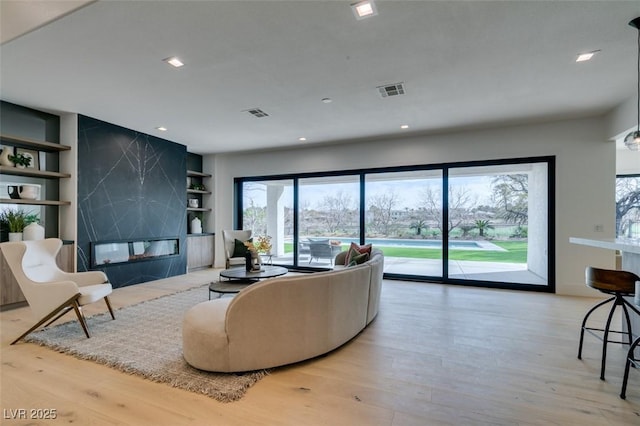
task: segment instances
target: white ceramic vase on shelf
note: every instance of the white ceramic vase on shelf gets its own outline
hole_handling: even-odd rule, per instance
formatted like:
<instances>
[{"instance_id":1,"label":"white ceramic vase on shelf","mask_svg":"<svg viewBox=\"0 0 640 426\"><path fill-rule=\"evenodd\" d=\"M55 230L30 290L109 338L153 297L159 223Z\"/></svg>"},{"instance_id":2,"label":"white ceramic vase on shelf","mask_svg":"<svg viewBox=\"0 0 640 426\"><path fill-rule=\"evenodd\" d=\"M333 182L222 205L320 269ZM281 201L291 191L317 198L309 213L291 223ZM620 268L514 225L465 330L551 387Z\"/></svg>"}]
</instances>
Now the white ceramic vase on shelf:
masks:
<instances>
[{"instance_id":1,"label":"white ceramic vase on shelf","mask_svg":"<svg viewBox=\"0 0 640 426\"><path fill-rule=\"evenodd\" d=\"M39 197L39 193L40 187L35 185L22 185L18 186L18 193L20 198L23 199L35 200Z\"/></svg>"},{"instance_id":2,"label":"white ceramic vase on shelf","mask_svg":"<svg viewBox=\"0 0 640 426\"><path fill-rule=\"evenodd\" d=\"M5 166L13 167L14 165L12 161L8 159L10 155L13 155L13 149L12 147L2 146L2 150L0 153L0 165Z\"/></svg>"},{"instance_id":3,"label":"white ceramic vase on shelf","mask_svg":"<svg viewBox=\"0 0 640 426\"><path fill-rule=\"evenodd\" d=\"M28 240L43 240L45 236L45 232L44 227L33 221L32 223L25 227L23 231L23 240L27 241Z\"/></svg>"},{"instance_id":4,"label":"white ceramic vase on shelf","mask_svg":"<svg viewBox=\"0 0 640 426\"><path fill-rule=\"evenodd\" d=\"M195 217L191 222L191 233L194 234L198 234L202 233L202 226L201 222L199 218Z\"/></svg>"}]
</instances>

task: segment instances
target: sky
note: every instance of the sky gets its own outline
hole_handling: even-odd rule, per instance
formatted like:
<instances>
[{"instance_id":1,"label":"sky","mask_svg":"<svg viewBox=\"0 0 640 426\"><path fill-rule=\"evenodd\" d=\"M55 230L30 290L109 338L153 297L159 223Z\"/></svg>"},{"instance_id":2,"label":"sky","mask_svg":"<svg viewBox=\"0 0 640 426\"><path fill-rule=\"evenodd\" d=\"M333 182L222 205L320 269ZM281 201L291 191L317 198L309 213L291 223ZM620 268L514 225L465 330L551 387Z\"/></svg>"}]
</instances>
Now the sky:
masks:
<instances>
[{"instance_id":1,"label":"sky","mask_svg":"<svg viewBox=\"0 0 640 426\"><path fill-rule=\"evenodd\" d=\"M430 187L434 190L438 190L441 185L441 178L423 179L410 180L382 180L367 182L365 189L367 198L384 194L396 193L398 197L397 210L407 209L418 208L420 199L426 188ZM335 196L341 191L346 194L350 194L355 203L359 195L359 187L356 175L350 183L329 183L319 184L323 178L313 178L313 185L305 184L305 179L300 179L300 205L316 209L327 196ZM450 184L459 187L464 187L474 195L477 204L491 204L491 182L494 176L471 176L450 178ZM251 198L256 206L266 206L266 192L264 184L257 182L245 183L244 206L247 207ZM288 207L292 207L293 201L293 188L289 179L283 195L285 200L292 200L284 203Z\"/></svg>"}]
</instances>

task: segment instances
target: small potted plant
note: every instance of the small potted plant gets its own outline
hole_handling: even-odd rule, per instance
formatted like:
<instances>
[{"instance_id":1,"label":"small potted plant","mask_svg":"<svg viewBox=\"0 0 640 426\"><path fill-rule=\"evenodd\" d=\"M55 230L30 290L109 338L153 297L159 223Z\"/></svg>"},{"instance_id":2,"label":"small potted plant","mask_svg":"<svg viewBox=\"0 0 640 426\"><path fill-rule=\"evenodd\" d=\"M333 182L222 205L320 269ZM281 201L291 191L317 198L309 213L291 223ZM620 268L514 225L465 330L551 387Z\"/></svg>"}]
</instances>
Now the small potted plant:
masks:
<instances>
[{"instance_id":1,"label":"small potted plant","mask_svg":"<svg viewBox=\"0 0 640 426\"><path fill-rule=\"evenodd\" d=\"M15 210L7 210L3 213L3 217L8 226L8 241L22 241L23 231L26 226L33 222L37 222L39 219L37 214L31 214L19 209Z\"/></svg>"},{"instance_id":2,"label":"small potted plant","mask_svg":"<svg viewBox=\"0 0 640 426\"><path fill-rule=\"evenodd\" d=\"M9 160L14 163L15 167L20 168L24 168L29 167L31 163L32 157L24 154L22 153L18 153L14 155L9 155Z\"/></svg>"},{"instance_id":3,"label":"small potted plant","mask_svg":"<svg viewBox=\"0 0 640 426\"><path fill-rule=\"evenodd\" d=\"M193 190L204 191L206 190L206 188L203 184L199 183L192 183L189 187L189 189Z\"/></svg>"}]
</instances>

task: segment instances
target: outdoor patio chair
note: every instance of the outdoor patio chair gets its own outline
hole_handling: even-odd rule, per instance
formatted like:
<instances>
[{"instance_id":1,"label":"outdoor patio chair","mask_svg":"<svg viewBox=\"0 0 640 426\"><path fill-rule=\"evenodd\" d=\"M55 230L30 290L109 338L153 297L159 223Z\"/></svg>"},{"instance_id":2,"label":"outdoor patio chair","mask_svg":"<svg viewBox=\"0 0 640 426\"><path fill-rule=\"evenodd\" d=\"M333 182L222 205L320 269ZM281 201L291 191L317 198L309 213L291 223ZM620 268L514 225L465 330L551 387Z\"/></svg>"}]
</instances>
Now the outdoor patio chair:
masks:
<instances>
[{"instance_id":1,"label":"outdoor patio chair","mask_svg":"<svg viewBox=\"0 0 640 426\"><path fill-rule=\"evenodd\" d=\"M322 259L329 259L332 267L335 256L342 250L341 246L337 245L331 245L328 239L323 240L309 240L309 251L310 255L309 264L315 259L319 260Z\"/></svg>"}]
</instances>

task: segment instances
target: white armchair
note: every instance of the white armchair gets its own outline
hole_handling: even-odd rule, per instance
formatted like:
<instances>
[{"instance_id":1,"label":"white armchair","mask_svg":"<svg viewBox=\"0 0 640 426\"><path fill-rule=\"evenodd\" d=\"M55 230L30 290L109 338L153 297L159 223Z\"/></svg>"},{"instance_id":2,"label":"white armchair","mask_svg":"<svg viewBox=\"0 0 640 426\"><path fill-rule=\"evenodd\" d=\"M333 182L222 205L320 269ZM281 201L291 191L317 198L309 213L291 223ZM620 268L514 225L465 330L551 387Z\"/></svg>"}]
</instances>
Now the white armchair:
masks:
<instances>
[{"instance_id":1,"label":"white armchair","mask_svg":"<svg viewBox=\"0 0 640 426\"><path fill-rule=\"evenodd\" d=\"M48 325L72 309L76 312L77 317L87 337L90 337L86 321L80 307L104 298L112 318L115 318L108 296L112 291L112 287L104 273L100 271L70 273L60 270L56 263L56 257L62 245L62 240L54 238L49 238L44 240L2 243L2 252L10 269L19 285L37 321L35 325L11 343L13 345L43 324Z\"/></svg>"},{"instance_id":2,"label":"white armchair","mask_svg":"<svg viewBox=\"0 0 640 426\"><path fill-rule=\"evenodd\" d=\"M223 230L223 241L225 250L226 262L226 268L233 266L245 265L245 257L233 257L236 239L245 242L251 238L252 230Z\"/></svg>"}]
</instances>

